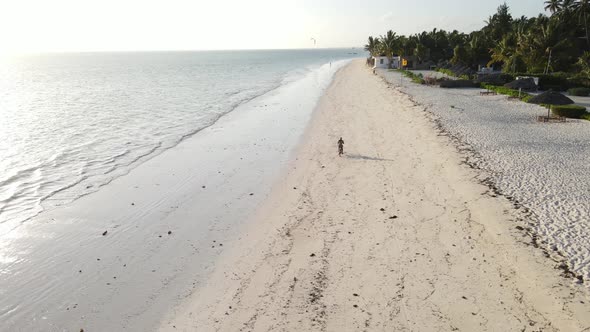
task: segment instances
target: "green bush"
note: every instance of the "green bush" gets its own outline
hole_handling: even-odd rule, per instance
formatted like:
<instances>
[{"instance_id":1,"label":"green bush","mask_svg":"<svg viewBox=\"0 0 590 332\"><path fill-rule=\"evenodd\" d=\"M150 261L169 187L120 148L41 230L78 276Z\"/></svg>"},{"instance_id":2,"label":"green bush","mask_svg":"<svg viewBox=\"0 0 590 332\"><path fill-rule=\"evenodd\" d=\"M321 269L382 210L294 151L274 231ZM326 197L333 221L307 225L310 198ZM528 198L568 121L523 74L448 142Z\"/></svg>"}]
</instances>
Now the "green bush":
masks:
<instances>
[{"instance_id":1,"label":"green bush","mask_svg":"<svg viewBox=\"0 0 590 332\"><path fill-rule=\"evenodd\" d=\"M442 88L458 88L475 87L479 87L480 85L470 80L447 80L445 81L441 81L440 86Z\"/></svg>"},{"instance_id":2,"label":"green bush","mask_svg":"<svg viewBox=\"0 0 590 332\"><path fill-rule=\"evenodd\" d=\"M504 81L504 84L511 82L515 80L515 77L512 75L505 73L503 73L499 75L501 80Z\"/></svg>"},{"instance_id":3,"label":"green bush","mask_svg":"<svg viewBox=\"0 0 590 332\"><path fill-rule=\"evenodd\" d=\"M581 75L576 75L576 76L569 78L568 79L568 85L570 88L574 88L581 87L590 88L590 79Z\"/></svg>"},{"instance_id":4,"label":"green bush","mask_svg":"<svg viewBox=\"0 0 590 332\"><path fill-rule=\"evenodd\" d=\"M587 108L582 106L576 105L553 105L552 104L551 109L554 115L570 118L580 118L586 115L587 114L586 109Z\"/></svg>"},{"instance_id":5,"label":"green bush","mask_svg":"<svg viewBox=\"0 0 590 332\"><path fill-rule=\"evenodd\" d=\"M581 116L581 120L582 119L590 121L590 113L587 112L587 113Z\"/></svg>"},{"instance_id":6,"label":"green bush","mask_svg":"<svg viewBox=\"0 0 590 332\"><path fill-rule=\"evenodd\" d=\"M568 90L568 94L572 95L573 96L589 96L590 94L590 88L586 88L580 87L582 88L573 88Z\"/></svg>"},{"instance_id":7,"label":"green bush","mask_svg":"<svg viewBox=\"0 0 590 332\"><path fill-rule=\"evenodd\" d=\"M414 83L421 84L425 84L425 81L422 74L419 74L417 75L410 71L404 70L405 71L401 71L403 75L411 79Z\"/></svg>"},{"instance_id":8,"label":"green bush","mask_svg":"<svg viewBox=\"0 0 590 332\"><path fill-rule=\"evenodd\" d=\"M539 86L541 90L547 90L562 91L566 91L568 87L568 83L567 78L561 76L553 75L538 75L539 79Z\"/></svg>"},{"instance_id":9,"label":"green bush","mask_svg":"<svg viewBox=\"0 0 590 332\"><path fill-rule=\"evenodd\" d=\"M549 90L557 91L562 92L567 90L567 86L563 85L547 85L549 84L542 85L540 82L539 84L540 90L548 91Z\"/></svg>"},{"instance_id":10,"label":"green bush","mask_svg":"<svg viewBox=\"0 0 590 332\"><path fill-rule=\"evenodd\" d=\"M443 68L439 68L435 70L441 73L445 74L449 76L454 77L455 75L451 70Z\"/></svg>"},{"instance_id":11,"label":"green bush","mask_svg":"<svg viewBox=\"0 0 590 332\"><path fill-rule=\"evenodd\" d=\"M477 80L479 82L483 84L486 84L498 86L502 86L507 83L514 81L514 77L512 75L503 73L499 74L495 73L497 74L488 74L478 75Z\"/></svg>"},{"instance_id":12,"label":"green bush","mask_svg":"<svg viewBox=\"0 0 590 332\"><path fill-rule=\"evenodd\" d=\"M527 93L521 91L519 96L519 90L512 89L502 86L497 86L489 84L483 84L482 87L483 88L493 91L500 94L505 95L512 97L518 97L520 96L520 100L527 102L529 99L533 97Z\"/></svg>"}]
</instances>

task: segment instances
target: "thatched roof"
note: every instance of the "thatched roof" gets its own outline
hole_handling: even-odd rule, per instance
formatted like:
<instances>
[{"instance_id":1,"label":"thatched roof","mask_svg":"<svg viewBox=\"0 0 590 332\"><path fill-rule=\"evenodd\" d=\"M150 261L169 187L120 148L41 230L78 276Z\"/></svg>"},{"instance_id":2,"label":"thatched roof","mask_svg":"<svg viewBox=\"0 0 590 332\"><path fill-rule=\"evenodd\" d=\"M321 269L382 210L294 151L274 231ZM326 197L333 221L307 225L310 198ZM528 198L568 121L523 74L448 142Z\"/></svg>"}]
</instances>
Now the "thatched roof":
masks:
<instances>
[{"instance_id":1,"label":"thatched roof","mask_svg":"<svg viewBox=\"0 0 590 332\"><path fill-rule=\"evenodd\" d=\"M527 91L533 91L537 89L537 87L535 83L533 78L527 78L525 79L521 79L513 81L504 85L506 87L517 90L520 89Z\"/></svg>"},{"instance_id":2,"label":"thatched roof","mask_svg":"<svg viewBox=\"0 0 590 332\"><path fill-rule=\"evenodd\" d=\"M537 104L558 105L565 105L574 104L574 101L562 94L558 92L552 91L551 90L535 96L527 102Z\"/></svg>"}]
</instances>

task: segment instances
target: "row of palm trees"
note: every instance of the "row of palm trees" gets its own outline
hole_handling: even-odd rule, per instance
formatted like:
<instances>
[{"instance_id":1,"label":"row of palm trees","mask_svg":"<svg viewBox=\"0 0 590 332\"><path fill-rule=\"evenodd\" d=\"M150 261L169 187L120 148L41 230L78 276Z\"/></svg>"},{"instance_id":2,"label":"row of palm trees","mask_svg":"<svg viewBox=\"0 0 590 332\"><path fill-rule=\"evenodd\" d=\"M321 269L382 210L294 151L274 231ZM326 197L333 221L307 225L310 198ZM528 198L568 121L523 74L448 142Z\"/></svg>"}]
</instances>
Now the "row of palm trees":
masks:
<instances>
[{"instance_id":1,"label":"row of palm trees","mask_svg":"<svg viewBox=\"0 0 590 332\"><path fill-rule=\"evenodd\" d=\"M530 18L525 17L513 18L506 4L501 5L495 14L489 17L482 29L467 34L456 31L432 30L408 36L398 35L391 30L379 37L369 37L365 49L373 55L383 55L389 57L399 54L416 56L420 62L429 61L435 64L450 62L454 64L460 64L474 68L484 65L501 67L503 71L512 73L519 72L539 73L560 71L565 72L580 72L585 63L590 69L590 53L585 53L590 50L590 34L588 23L590 16L590 0L547 0L544 7L550 15L540 14L536 17Z\"/></svg>"},{"instance_id":2,"label":"row of palm trees","mask_svg":"<svg viewBox=\"0 0 590 332\"><path fill-rule=\"evenodd\" d=\"M573 18L578 20L583 26L585 33L585 37L588 47L590 47L590 37L588 23L588 18L590 11L590 0L547 0L545 3L545 10L550 12L558 18L564 19L568 19Z\"/></svg>"}]
</instances>

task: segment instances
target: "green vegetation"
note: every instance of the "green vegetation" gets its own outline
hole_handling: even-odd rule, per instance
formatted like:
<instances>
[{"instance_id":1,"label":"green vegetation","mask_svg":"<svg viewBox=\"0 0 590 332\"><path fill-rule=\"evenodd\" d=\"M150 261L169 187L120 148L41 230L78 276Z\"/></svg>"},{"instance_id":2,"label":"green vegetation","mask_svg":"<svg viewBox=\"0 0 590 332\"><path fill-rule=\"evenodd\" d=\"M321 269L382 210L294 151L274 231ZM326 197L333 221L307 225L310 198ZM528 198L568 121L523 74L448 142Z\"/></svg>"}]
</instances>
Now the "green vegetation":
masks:
<instances>
[{"instance_id":1,"label":"green vegetation","mask_svg":"<svg viewBox=\"0 0 590 332\"><path fill-rule=\"evenodd\" d=\"M437 71L441 73L445 74L449 76L455 76L455 75L451 70L444 68L437 68L436 72Z\"/></svg>"},{"instance_id":2,"label":"green vegetation","mask_svg":"<svg viewBox=\"0 0 590 332\"><path fill-rule=\"evenodd\" d=\"M420 74L416 75L416 74L410 71L406 70L392 69L387 70L390 71L395 71L400 73L406 77L410 78L414 83L421 84L425 84L425 80L422 74Z\"/></svg>"},{"instance_id":3,"label":"green vegetation","mask_svg":"<svg viewBox=\"0 0 590 332\"><path fill-rule=\"evenodd\" d=\"M581 106L577 105L552 105L551 108L552 112L556 115L565 117L570 118L581 118L589 114L586 111L586 107Z\"/></svg>"},{"instance_id":4,"label":"green vegetation","mask_svg":"<svg viewBox=\"0 0 590 332\"><path fill-rule=\"evenodd\" d=\"M480 86L480 84L476 83L471 80L465 79L461 79L457 80L449 80L441 81L440 83L440 87L443 88L475 88Z\"/></svg>"},{"instance_id":5,"label":"green vegetation","mask_svg":"<svg viewBox=\"0 0 590 332\"><path fill-rule=\"evenodd\" d=\"M587 113L581 116L581 120L582 119L590 121L590 113L587 112Z\"/></svg>"},{"instance_id":6,"label":"green vegetation","mask_svg":"<svg viewBox=\"0 0 590 332\"><path fill-rule=\"evenodd\" d=\"M485 21L485 25L482 29L468 33L435 29L408 36L399 35L391 30L378 38L370 37L365 49L373 55L384 55L392 58L397 55L414 56L418 64L431 65L447 69L458 66L469 70L454 71L459 76L477 69L481 66L490 66L516 76L533 76L544 75L540 80L541 88L563 91L576 87L590 87L590 0L544 0L546 10L549 16L541 14L535 17L512 17L508 6L503 4ZM522 72L526 75L516 75Z\"/></svg>"},{"instance_id":7,"label":"green vegetation","mask_svg":"<svg viewBox=\"0 0 590 332\"><path fill-rule=\"evenodd\" d=\"M516 90L501 86L497 86L489 84L482 84L482 88L484 88L491 91L494 91L499 94L506 95L510 97L514 97L526 102L533 97L529 94L524 92L520 92Z\"/></svg>"},{"instance_id":8,"label":"green vegetation","mask_svg":"<svg viewBox=\"0 0 590 332\"><path fill-rule=\"evenodd\" d=\"M403 75L411 79L412 81L413 82L419 84L425 84L425 81L423 75L421 74L416 75L416 74L410 71L404 70L402 71L401 71Z\"/></svg>"},{"instance_id":9,"label":"green vegetation","mask_svg":"<svg viewBox=\"0 0 590 332\"><path fill-rule=\"evenodd\" d=\"M436 71L447 75L452 77L456 77L462 80L470 80L471 78L469 75L465 74L459 75L455 75L455 73L449 69L443 68L437 68Z\"/></svg>"},{"instance_id":10,"label":"green vegetation","mask_svg":"<svg viewBox=\"0 0 590 332\"><path fill-rule=\"evenodd\" d=\"M590 88L573 88L568 90L568 93L573 96L589 96L590 94Z\"/></svg>"}]
</instances>

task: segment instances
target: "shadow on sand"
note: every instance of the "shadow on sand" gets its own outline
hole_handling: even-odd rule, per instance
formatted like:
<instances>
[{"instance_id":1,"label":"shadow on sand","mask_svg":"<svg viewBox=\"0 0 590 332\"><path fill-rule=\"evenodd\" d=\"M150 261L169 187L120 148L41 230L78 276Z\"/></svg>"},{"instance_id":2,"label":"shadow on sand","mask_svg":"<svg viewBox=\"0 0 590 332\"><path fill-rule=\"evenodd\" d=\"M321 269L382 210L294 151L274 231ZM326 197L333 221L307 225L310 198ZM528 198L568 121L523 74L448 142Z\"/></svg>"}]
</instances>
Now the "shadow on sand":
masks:
<instances>
[{"instance_id":1,"label":"shadow on sand","mask_svg":"<svg viewBox=\"0 0 590 332\"><path fill-rule=\"evenodd\" d=\"M344 157L350 159L360 160L379 161L395 161L391 159L386 159L374 157L367 156L356 154L345 154Z\"/></svg>"}]
</instances>

